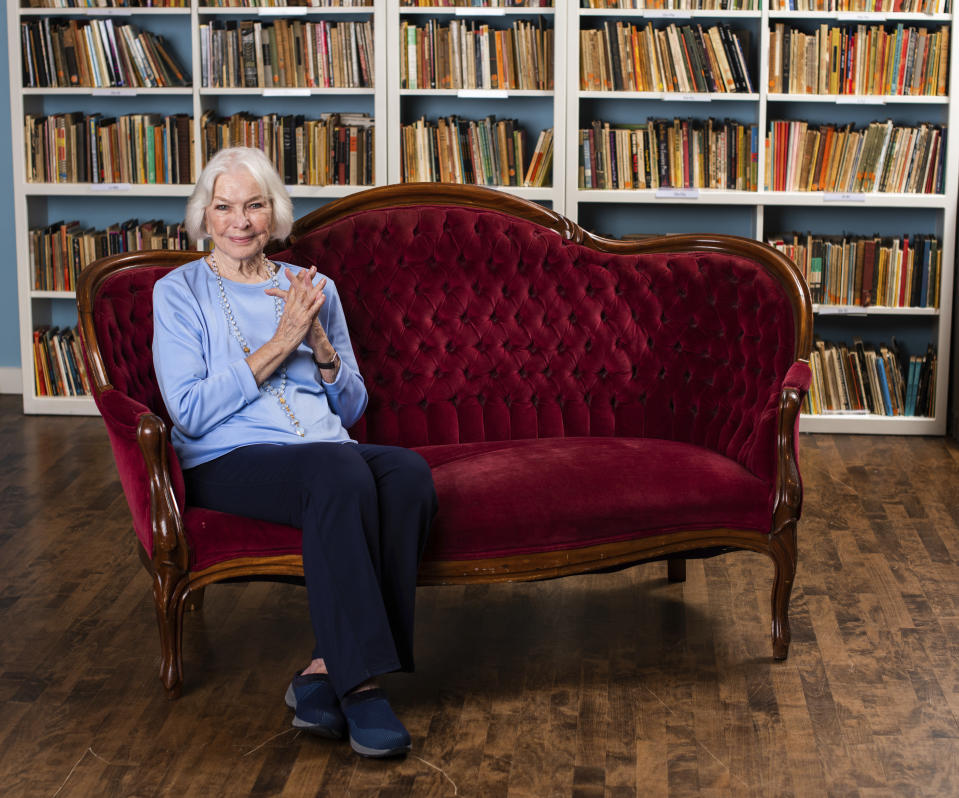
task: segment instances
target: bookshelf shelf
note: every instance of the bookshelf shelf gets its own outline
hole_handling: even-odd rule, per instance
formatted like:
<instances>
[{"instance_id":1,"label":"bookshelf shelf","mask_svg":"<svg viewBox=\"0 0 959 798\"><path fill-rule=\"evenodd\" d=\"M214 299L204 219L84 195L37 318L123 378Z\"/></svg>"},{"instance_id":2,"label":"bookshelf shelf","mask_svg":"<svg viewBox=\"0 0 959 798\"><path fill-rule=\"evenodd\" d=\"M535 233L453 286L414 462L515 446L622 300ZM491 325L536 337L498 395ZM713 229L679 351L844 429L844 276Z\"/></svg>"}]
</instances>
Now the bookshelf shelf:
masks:
<instances>
[{"instance_id":1,"label":"bookshelf shelf","mask_svg":"<svg viewBox=\"0 0 959 798\"><path fill-rule=\"evenodd\" d=\"M121 7L111 8L103 7L99 8L23 8L19 10L22 17L41 17L45 16L62 17L75 17L80 16L97 17L161 16L188 16L192 13L189 7L154 8L150 7Z\"/></svg>"},{"instance_id":2,"label":"bookshelf shelf","mask_svg":"<svg viewBox=\"0 0 959 798\"><path fill-rule=\"evenodd\" d=\"M756 103L760 96L756 93L712 92L649 92L627 91L586 91L582 90L578 93L581 99L614 99L618 100L705 103L714 101L727 102L747 102Z\"/></svg>"},{"instance_id":3,"label":"bookshelf shelf","mask_svg":"<svg viewBox=\"0 0 959 798\"><path fill-rule=\"evenodd\" d=\"M549 7L447 7L417 7L399 6L399 13L404 16L457 17L526 17L540 15L554 15L557 9ZM554 2L562 2L562 0L554 0Z\"/></svg>"},{"instance_id":4,"label":"bookshelf shelf","mask_svg":"<svg viewBox=\"0 0 959 798\"><path fill-rule=\"evenodd\" d=\"M937 420L923 417L889 417L870 414L848 414L811 415L803 414L800 418L800 428L802 432L817 433L843 433L885 435L889 434L912 435L942 435L943 433Z\"/></svg>"},{"instance_id":5,"label":"bookshelf shelf","mask_svg":"<svg viewBox=\"0 0 959 798\"><path fill-rule=\"evenodd\" d=\"M853 23L872 24L913 22L928 23L948 23L952 21L954 15L941 13L931 14L908 12L842 12L814 11L787 11L769 10L768 16L770 20L791 20L795 21L808 20L830 20L842 23Z\"/></svg>"},{"instance_id":6,"label":"bookshelf shelf","mask_svg":"<svg viewBox=\"0 0 959 798\"><path fill-rule=\"evenodd\" d=\"M123 197L140 197L144 198L159 197L188 197L192 190L192 185L180 184L143 184L121 183L37 183L25 182L22 189L24 196L49 197L101 197L109 195Z\"/></svg>"},{"instance_id":7,"label":"bookshelf shelf","mask_svg":"<svg viewBox=\"0 0 959 798\"><path fill-rule=\"evenodd\" d=\"M375 13L375 6L337 7L313 7L299 6L246 8L238 7L201 7L197 9L198 17L213 17L220 16L232 18L247 18L254 17L263 18L267 21L286 18L295 19L305 17L370 16Z\"/></svg>"},{"instance_id":8,"label":"bookshelf shelf","mask_svg":"<svg viewBox=\"0 0 959 798\"><path fill-rule=\"evenodd\" d=\"M951 100L947 97L932 96L874 95L863 94L857 95L799 94L769 93L766 98L770 102L797 103L815 103L841 105L862 105L866 106L879 105L948 105Z\"/></svg>"},{"instance_id":9,"label":"bookshelf shelf","mask_svg":"<svg viewBox=\"0 0 959 798\"><path fill-rule=\"evenodd\" d=\"M930 307L897 307L875 306L864 307L860 306L834 305L813 305L813 313L822 317L830 316L834 317L845 316L928 316L933 317L938 316L940 312L938 308Z\"/></svg>"},{"instance_id":10,"label":"bookshelf shelf","mask_svg":"<svg viewBox=\"0 0 959 798\"><path fill-rule=\"evenodd\" d=\"M270 98L332 96L350 97L355 96L364 96L373 97L376 89L370 88L318 88L312 87L238 88L219 88L203 87L196 92L202 97L217 97L240 96Z\"/></svg>"},{"instance_id":11,"label":"bookshelf shelf","mask_svg":"<svg viewBox=\"0 0 959 798\"><path fill-rule=\"evenodd\" d=\"M725 10L645 9L611 9L578 9L580 17L593 17L640 18L652 21L687 21L691 19L718 19L736 20L759 19L763 12L750 10Z\"/></svg>"}]
</instances>

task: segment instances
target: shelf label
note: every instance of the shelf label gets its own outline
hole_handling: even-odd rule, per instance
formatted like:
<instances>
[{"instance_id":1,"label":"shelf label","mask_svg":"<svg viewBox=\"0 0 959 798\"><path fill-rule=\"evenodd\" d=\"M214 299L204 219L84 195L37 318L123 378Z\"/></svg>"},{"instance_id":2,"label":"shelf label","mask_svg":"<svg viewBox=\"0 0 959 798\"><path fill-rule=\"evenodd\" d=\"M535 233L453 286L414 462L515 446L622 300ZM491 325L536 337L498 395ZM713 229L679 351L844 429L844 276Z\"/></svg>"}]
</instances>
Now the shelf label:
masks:
<instances>
[{"instance_id":1,"label":"shelf label","mask_svg":"<svg viewBox=\"0 0 959 798\"><path fill-rule=\"evenodd\" d=\"M642 15L648 18L659 19L680 19L687 20L691 18L690 12L685 10L669 9L646 9Z\"/></svg>"},{"instance_id":2,"label":"shelf label","mask_svg":"<svg viewBox=\"0 0 959 798\"><path fill-rule=\"evenodd\" d=\"M823 192L823 202L866 202L866 194L861 192Z\"/></svg>"},{"instance_id":3,"label":"shelf label","mask_svg":"<svg viewBox=\"0 0 959 798\"><path fill-rule=\"evenodd\" d=\"M838 12L836 17L837 21L844 22L876 22L877 20L881 20L881 16L875 13L863 12Z\"/></svg>"},{"instance_id":4,"label":"shelf label","mask_svg":"<svg viewBox=\"0 0 959 798\"><path fill-rule=\"evenodd\" d=\"M457 91L457 98L473 98L496 99L507 99L510 93L506 90L469 89L461 89Z\"/></svg>"},{"instance_id":5,"label":"shelf label","mask_svg":"<svg viewBox=\"0 0 959 798\"><path fill-rule=\"evenodd\" d=\"M861 306L841 305L819 305L816 312L820 315L868 316L867 310Z\"/></svg>"},{"instance_id":6,"label":"shelf label","mask_svg":"<svg viewBox=\"0 0 959 798\"><path fill-rule=\"evenodd\" d=\"M95 88L91 90L92 96L98 96L129 97L136 96L137 92L136 88L114 87L110 87L106 88Z\"/></svg>"},{"instance_id":7,"label":"shelf label","mask_svg":"<svg viewBox=\"0 0 959 798\"><path fill-rule=\"evenodd\" d=\"M132 186L130 183L93 183L91 186L91 190L95 192L123 192L131 190Z\"/></svg>"},{"instance_id":8,"label":"shelf label","mask_svg":"<svg viewBox=\"0 0 959 798\"><path fill-rule=\"evenodd\" d=\"M682 92L678 93L672 92L664 92L661 98L665 101L692 102L710 102L712 98L709 93L699 92Z\"/></svg>"},{"instance_id":9,"label":"shelf label","mask_svg":"<svg viewBox=\"0 0 959 798\"><path fill-rule=\"evenodd\" d=\"M506 11L505 7L457 7L455 11L455 16L473 16L477 15L490 16L504 16Z\"/></svg>"},{"instance_id":10,"label":"shelf label","mask_svg":"<svg viewBox=\"0 0 959 798\"><path fill-rule=\"evenodd\" d=\"M671 198L695 200L699 200L699 190L696 188L671 188L667 187L657 189L655 194L656 198Z\"/></svg>"},{"instance_id":11,"label":"shelf label","mask_svg":"<svg viewBox=\"0 0 959 798\"><path fill-rule=\"evenodd\" d=\"M877 95L837 95L835 101L838 104L869 105L885 105L886 101L883 96Z\"/></svg>"},{"instance_id":12,"label":"shelf label","mask_svg":"<svg viewBox=\"0 0 959 798\"><path fill-rule=\"evenodd\" d=\"M307 7L301 6L295 7L262 7L258 9L259 16L305 16L308 10Z\"/></svg>"},{"instance_id":13,"label":"shelf label","mask_svg":"<svg viewBox=\"0 0 959 798\"><path fill-rule=\"evenodd\" d=\"M307 88L286 87L288 88L265 88L262 92L262 97L307 97L311 96L311 90Z\"/></svg>"}]
</instances>

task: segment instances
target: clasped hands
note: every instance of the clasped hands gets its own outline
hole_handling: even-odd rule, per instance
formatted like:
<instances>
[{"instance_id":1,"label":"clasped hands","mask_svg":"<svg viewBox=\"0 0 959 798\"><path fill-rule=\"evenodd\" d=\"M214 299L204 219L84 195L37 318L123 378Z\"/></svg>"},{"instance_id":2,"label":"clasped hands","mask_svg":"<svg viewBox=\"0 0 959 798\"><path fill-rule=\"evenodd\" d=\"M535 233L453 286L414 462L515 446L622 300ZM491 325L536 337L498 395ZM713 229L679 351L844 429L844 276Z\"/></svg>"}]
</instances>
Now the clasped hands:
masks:
<instances>
[{"instance_id":1,"label":"clasped hands","mask_svg":"<svg viewBox=\"0 0 959 798\"><path fill-rule=\"evenodd\" d=\"M313 280L317 273L316 266L295 272L287 266L284 271L291 285L288 289L271 287L265 290L266 294L283 300L284 308L272 338L259 350L247 358L259 386L301 343L306 343L312 351L315 361L328 362L333 360L336 354L318 317L319 312L326 300L324 291L327 281L324 276L315 286Z\"/></svg>"}]
</instances>

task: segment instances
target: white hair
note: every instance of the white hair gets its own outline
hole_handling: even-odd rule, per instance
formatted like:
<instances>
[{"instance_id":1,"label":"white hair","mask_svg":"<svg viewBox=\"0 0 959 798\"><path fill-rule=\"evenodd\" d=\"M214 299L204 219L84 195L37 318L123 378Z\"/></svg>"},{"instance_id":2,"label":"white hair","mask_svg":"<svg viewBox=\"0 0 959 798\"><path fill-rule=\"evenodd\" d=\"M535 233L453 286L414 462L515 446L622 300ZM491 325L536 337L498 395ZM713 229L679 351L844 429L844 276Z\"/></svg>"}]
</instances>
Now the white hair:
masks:
<instances>
[{"instance_id":1,"label":"white hair","mask_svg":"<svg viewBox=\"0 0 959 798\"><path fill-rule=\"evenodd\" d=\"M293 222L292 203L282 179L262 150L248 147L230 147L219 151L211 158L201 172L186 206L185 225L188 235L195 240L203 239L208 233L205 226L205 211L212 201L214 188L217 178L226 173L233 173L242 168L251 174L270 203L272 211L272 226L271 237L282 240L290 234Z\"/></svg>"}]
</instances>

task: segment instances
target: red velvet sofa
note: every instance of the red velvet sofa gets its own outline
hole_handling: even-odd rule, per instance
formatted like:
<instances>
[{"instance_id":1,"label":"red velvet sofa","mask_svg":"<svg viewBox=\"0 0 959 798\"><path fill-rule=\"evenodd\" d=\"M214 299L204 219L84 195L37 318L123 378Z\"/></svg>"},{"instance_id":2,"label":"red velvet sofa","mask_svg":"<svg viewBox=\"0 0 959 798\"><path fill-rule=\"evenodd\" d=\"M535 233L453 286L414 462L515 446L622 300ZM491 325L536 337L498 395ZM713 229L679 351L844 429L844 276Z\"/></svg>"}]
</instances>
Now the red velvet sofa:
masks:
<instances>
[{"instance_id":1,"label":"red velvet sofa","mask_svg":"<svg viewBox=\"0 0 959 798\"><path fill-rule=\"evenodd\" d=\"M420 575L423 584L539 579L668 559L670 579L684 579L686 558L743 549L766 553L776 565L771 595L773 655L784 659L789 645L788 605L797 559L796 529L803 500L797 453L798 411L810 379L811 305L805 282L788 258L755 241L727 236L676 235L627 242L598 238L539 205L481 188L423 184L372 189L325 206L297 222L290 239L270 254L276 259L315 265L337 284L371 401L352 434L359 439L413 447L431 463L440 506ZM151 285L171 268L196 256L192 253L136 253L100 261L83 274L78 295L83 339L146 567L151 572L161 636L161 678L172 696L180 693L183 609L210 583L230 578L302 575L299 530L186 506L180 469L167 436L169 421L152 373Z\"/></svg>"}]
</instances>

